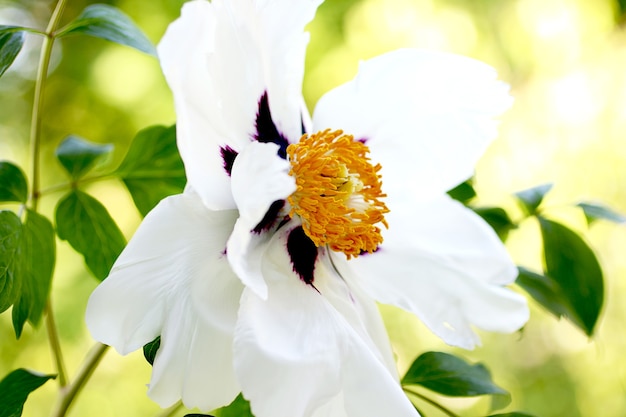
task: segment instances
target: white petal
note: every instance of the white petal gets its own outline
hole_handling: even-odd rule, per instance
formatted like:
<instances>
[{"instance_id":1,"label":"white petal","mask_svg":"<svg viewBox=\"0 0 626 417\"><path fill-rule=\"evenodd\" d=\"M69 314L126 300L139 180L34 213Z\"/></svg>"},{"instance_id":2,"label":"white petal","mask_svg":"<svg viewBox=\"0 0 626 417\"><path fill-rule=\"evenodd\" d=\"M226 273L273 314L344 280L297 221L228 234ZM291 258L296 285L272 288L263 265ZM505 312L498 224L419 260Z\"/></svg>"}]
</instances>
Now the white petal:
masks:
<instances>
[{"instance_id":1,"label":"white petal","mask_svg":"<svg viewBox=\"0 0 626 417\"><path fill-rule=\"evenodd\" d=\"M262 69L267 87L272 116L278 128L292 143L298 141L302 133L301 105L302 101L302 80L304 72L305 53L309 38L309 34L304 32L304 28L313 18L318 7L324 0L263 0L254 2L250 0L237 0L243 5L256 4L256 9L259 15L255 22L258 32L252 36L258 40L262 53Z\"/></svg>"},{"instance_id":2,"label":"white petal","mask_svg":"<svg viewBox=\"0 0 626 417\"><path fill-rule=\"evenodd\" d=\"M184 4L180 18L170 25L158 47L158 52L166 79L173 92L177 116L178 146L186 167L187 177L210 209L234 208L228 185L228 176L221 153L227 147L238 153L250 141L256 132L255 121L261 96L267 91L273 120L279 131L291 141L297 141L301 134L300 102L305 50L309 35L303 32L304 27L312 18L321 0L307 0L296 2L289 0L257 1L248 0L195 0Z\"/></svg>"},{"instance_id":3,"label":"white petal","mask_svg":"<svg viewBox=\"0 0 626 417\"><path fill-rule=\"evenodd\" d=\"M236 397L240 390L233 371L232 332L223 332L205 323L193 308L193 304L188 296L176 299L170 309L161 334L161 344L155 359L148 394L153 400L163 407L167 407L181 399L187 408L197 408L207 411L229 404Z\"/></svg>"},{"instance_id":4,"label":"white petal","mask_svg":"<svg viewBox=\"0 0 626 417\"><path fill-rule=\"evenodd\" d=\"M224 252L227 237L236 217L236 211L213 212L206 209L199 197L191 192L164 199L148 214L115 264L108 278L99 285L89 299L86 315L87 326L95 339L115 347L123 355L140 348L161 334L161 345L155 361L150 393L154 400L165 407L182 397L187 405L215 408L232 400L239 390L234 378L232 363L223 359L232 346L232 338L242 286L229 268ZM197 381L203 380L206 386L208 379L221 381L211 395L199 391Z\"/></svg>"},{"instance_id":5,"label":"white petal","mask_svg":"<svg viewBox=\"0 0 626 417\"><path fill-rule=\"evenodd\" d=\"M241 217L250 223L253 228L262 220L271 204L275 201L285 199L296 190L295 179L289 175L290 163L277 155L279 148L277 144L252 142L239 155L235 161L232 172L232 192Z\"/></svg>"},{"instance_id":6,"label":"white petal","mask_svg":"<svg viewBox=\"0 0 626 417\"><path fill-rule=\"evenodd\" d=\"M228 243L227 254L231 267L244 285L252 290L260 297L265 299L267 296L267 286L261 272L261 265L263 254L270 239L271 235L267 233L256 234L251 232L251 228L246 222L239 219L236 223Z\"/></svg>"},{"instance_id":7,"label":"white petal","mask_svg":"<svg viewBox=\"0 0 626 417\"><path fill-rule=\"evenodd\" d=\"M316 267L315 288L319 290L327 300L344 318L361 338L362 340L386 367L394 378L398 379L397 370L389 339L380 314L374 300L363 291L358 284L358 280L351 276L340 276L336 266L347 262L344 256L337 256L332 251L327 255L323 255L321 260Z\"/></svg>"},{"instance_id":8,"label":"white petal","mask_svg":"<svg viewBox=\"0 0 626 417\"><path fill-rule=\"evenodd\" d=\"M234 208L234 202L230 193L229 177L224 167L222 148L236 150L248 142L255 111L257 97L251 94L247 101L241 103L245 110L236 112L231 109L223 109L222 100L228 100L227 88L242 81L234 78L226 80L217 78L214 68L216 56L223 47L220 32L229 33L229 21L224 12L218 13L218 7L204 0L195 0L187 3L182 7L181 17L170 25L158 46L158 53L165 77L173 93L177 117L177 144L184 162L188 181L201 196L207 206L212 209L223 209ZM242 67L235 67L232 71L241 71Z\"/></svg>"},{"instance_id":9,"label":"white petal","mask_svg":"<svg viewBox=\"0 0 626 417\"><path fill-rule=\"evenodd\" d=\"M445 197L426 204L410 207L402 205L391 208L388 218L390 229L384 236L385 240L378 251L370 255L361 256L348 262L351 270L361 281L371 296L381 302L395 305L414 313L436 334L449 344L471 349L480 341L472 330L472 325L488 331L512 332L520 328L528 319L529 311L524 297L501 286L514 281L517 272L505 249L491 228L475 214L458 203Z\"/></svg>"},{"instance_id":10,"label":"white petal","mask_svg":"<svg viewBox=\"0 0 626 417\"><path fill-rule=\"evenodd\" d=\"M377 360L371 356L371 351L365 349L360 345L352 343L344 357L343 369L344 397L346 416L378 417L383 416L419 417L418 413L410 402L397 381L389 377ZM350 339L353 343L355 338Z\"/></svg>"},{"instance_id":11,"label":"white petal","mask_svg":"<svg viewBox=\"0 0 626 417\"><path fill-rule=\"evenodd\" d=\"M407 49L391 52L362 63L355 79L332 90L320 99L314 113L313 123L315 131L327 128L342 129L360 139L365 139L372 152L372 159L382 165L382 177L387 194L415 193L427 199L452 188L472 175L475 164L489 144L497 136L497 124L493 119L508 108L512 101L508 93L508 86L496 80L495 69L473 59L440 52Z\"/></svg>"},{"instance_id":12,"label":"white petal","mask_svg":"<svg viewBox=\"0 0 626 417\"><path fill-rule=\"evenodd\" d=\"M260 263L263 245L270 238L265 231L255 231L256 226L260 224L272 204L277 201L285 200L296 189L294 177L289 176L290 163L276 155L279 147L272 143L251 142L235 160L232 172L232 190L239 212L239 218L228 243L228 259L233 269L245 285L250 287L262 297L266 296L267 289L262 277Z\"/></svg>"},{"instance_id":13,"label":"white petal","mask_svg":"<svg viewBox=\"0 0 626 417\"><path fill-rule=\"evenodd\" d=\"M248 289L244 290L235 339L235 369L241 383L244 396L251 401L252 411L258 417L329 416L336 417L343 416L378 417L382 415L417 416L397 381L381 361L379 352L372 349L373 343L365 343L361 332L352 327L352 323L330 304L324 295L302 281L293 273L284 246L286 233L278 233L274 238L264 258L263 269L268 287L268 297L265 301ZM316 269L316 280L325 271Z\"/></svg>"},{"instance_id":14,"label":"white petal","mask_svg":"<svg viewBox=\"0 0 626 417\"><path fill-rule=\"evenodd\" d=\"M235 368L242 385L243 394L251 403L253 413L257 417L275 417L310 416L319 407L329 400L341 390L341 356L337 354L339 348L333 323L329 323L327 313L321 305L321 297L315 298L313 289L298 281L293 281L292 285L271 288L268 299L264 301L249 290L245 289L241 302L240 318L235 337Z\"/></svg>"}]
</instances>

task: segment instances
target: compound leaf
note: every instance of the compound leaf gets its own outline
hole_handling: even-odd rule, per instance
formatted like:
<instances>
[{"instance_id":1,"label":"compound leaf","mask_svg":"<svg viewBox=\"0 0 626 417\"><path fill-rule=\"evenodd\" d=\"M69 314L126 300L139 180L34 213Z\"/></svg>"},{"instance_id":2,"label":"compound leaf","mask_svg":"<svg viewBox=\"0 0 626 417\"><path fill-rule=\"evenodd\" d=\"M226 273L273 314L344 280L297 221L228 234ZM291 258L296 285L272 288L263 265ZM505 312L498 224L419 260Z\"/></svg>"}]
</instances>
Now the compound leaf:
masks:
<instances>
[{"instance_id":1,"label":"compound leaf","mask_svg":"<svg viewBox=\"0 0 626 417\"><path fill-rule=\"evenodd\" d=\"M64 197L58 204L56 210L56 223L58 236L63 240L67 240L76 251L82 254L89 269L97 279L102 280L107 276L113 264L125 246L126 242L122 233L106 209L98 200L79 190L73 190Z\"/></svg>"}]
</instances>

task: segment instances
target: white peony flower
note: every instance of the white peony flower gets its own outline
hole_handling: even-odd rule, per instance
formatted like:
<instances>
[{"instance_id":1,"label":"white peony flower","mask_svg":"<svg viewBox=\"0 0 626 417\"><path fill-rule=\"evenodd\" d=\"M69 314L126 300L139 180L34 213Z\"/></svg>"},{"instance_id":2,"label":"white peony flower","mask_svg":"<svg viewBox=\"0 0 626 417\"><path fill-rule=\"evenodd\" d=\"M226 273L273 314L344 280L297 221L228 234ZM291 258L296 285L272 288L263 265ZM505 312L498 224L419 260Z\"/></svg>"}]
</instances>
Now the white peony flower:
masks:
<instances>
[{"instance_id":1,"label":"white peony flower","mask_svg":"<svg viewBox=\"0 0 626 417\"><path fill-rule=\"evenodd\" d=\"M497 81L495 71L483 63L450 54L417 50L398 50L362 63L355 79L327 93L318 103L311 121L304 107L301 92L307 34L303 30L322 0L195 0L184 4L181 17L170 26L158 48L164 74L172 90L176 106L178 146L185 165L189 185L183 194L166 198L148 214L102 284L92 293L85 318L93 337L127 355L161 335L161 344L155 359L148 395L165 408L181 398L186 406L209 410L229 404L241 391L257 417L338 416L418 416L400 387L388 339L374 301L396 305L415 314L435 333L451 345L473 348L479 341L472 328L511 333L527 322L528 310L523 297L503 287L516 279L516 269L496 235L478 216L447 196L445 192L472 175L474 165L497 132L495 118L511 105L507 85Z\"/></svg>"}]
</instances>

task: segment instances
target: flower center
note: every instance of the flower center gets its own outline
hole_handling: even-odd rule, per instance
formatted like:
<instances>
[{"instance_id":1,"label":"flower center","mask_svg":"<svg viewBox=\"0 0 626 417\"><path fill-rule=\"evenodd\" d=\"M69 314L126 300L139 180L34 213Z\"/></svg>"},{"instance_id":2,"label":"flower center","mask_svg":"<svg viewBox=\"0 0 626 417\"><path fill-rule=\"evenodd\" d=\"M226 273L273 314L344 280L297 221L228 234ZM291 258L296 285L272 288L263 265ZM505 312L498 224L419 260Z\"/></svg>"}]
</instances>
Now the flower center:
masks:
<instances>
[{"instance_id":1,"label":"flower center","mask_svg":"<svg viewBox=\"0 0 626 417\"><path fill-rule=\"evenodd\" d=\"M299 143L288 145L287 152L291 165L290 175L295 177L297 189L287 200L291 206L290 216L298 215L301 219L304 232L317 246L326 245L335 251L344 252L349 259L364 252L373 253L383 240L379 223L389 227L383 215L390 211L380 199L387 196L381 192L380 164L372 165L368 157L369 149L364 143L354 140L353 135L344 135L341 130L332 131L328 129L311 135L303 135Z\"/></svg>"}]
</instances>

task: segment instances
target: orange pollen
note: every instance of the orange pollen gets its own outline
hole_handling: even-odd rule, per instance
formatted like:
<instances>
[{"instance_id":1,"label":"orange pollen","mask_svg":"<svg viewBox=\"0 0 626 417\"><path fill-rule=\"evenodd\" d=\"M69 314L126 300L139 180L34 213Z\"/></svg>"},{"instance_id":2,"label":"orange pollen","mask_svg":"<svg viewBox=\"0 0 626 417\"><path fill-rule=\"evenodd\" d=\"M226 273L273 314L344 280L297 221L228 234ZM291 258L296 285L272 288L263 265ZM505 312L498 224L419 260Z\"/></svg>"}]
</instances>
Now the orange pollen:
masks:
<instances>
[{"instance_id":1,"label":"orange pollen","mask_svg":"<svg viewBox=\"0 0 626 417\"><path fill-rule=\"evenodd\" d=\"M332 250L345 253L349 259L364 252L373 253L383 241L379 222L388 227L383 214L390 212L381 199L387 196L381 190L380 164L373 165L368 157L369 149L364 143L354 140L353 135L344 135L342 130L331 131L328 129L311 135L304 134L298 143L289 145L287 151L291 166L290 175L295 177L297 190L287 199L291 207L290 216L298 215L301 219L304 232L318 246L327 245Z\"/></svg>"}]
</instances>

